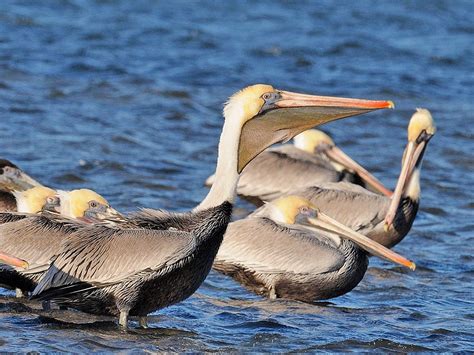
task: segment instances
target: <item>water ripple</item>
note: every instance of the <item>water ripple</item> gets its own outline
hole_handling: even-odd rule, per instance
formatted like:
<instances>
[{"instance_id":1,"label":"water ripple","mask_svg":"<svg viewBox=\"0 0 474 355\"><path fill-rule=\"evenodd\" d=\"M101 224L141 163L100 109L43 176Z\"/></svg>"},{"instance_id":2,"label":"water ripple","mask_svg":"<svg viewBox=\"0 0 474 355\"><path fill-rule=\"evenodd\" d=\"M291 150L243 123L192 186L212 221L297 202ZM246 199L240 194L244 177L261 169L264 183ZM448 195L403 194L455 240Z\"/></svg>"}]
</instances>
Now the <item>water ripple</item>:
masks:
<instances>
[{"instance_id":1,"label":"water ripple","mask_svg":"<svg viewBox=\"0 0 474 355\"><path fill-rule=\"evenodd\" d=\"M284 300L272 301L255 296L230 279L212 272L197 293L187 301L150 316L151 330L118 331L113 318L94 317L76 312L43 313L35 303L13 299L9 290L0 292L0 350L15 352L205 351L294 352L350 351L395 352L434 351L473 351L473 245L474 176L472 172L474 144L472 88L474 84L472 1L392 2L272 1L250 3L238 1L151 2L143 1L23 1L3 1L0 16L0 134L2 156L15 162L45 184L65 189L90 187L104 194L114 207L128 212L142 206L185 210L194 207L207 192L202 182L215 168L217 142L222 124L222 103L236 90L251 83L267 82L279 88L333 95L395 100L397 109L336 122L324 127L345 151L373 171L389 186L394 186L399 172L408 119L416 106L430 108L439 127L427 150L422 175L422 196L418 217L409 235L395 250L416 261L418 269L411 273L372 257L366 277L353 292L333 300L311 304ZM251 211L251 205L240 200L235 216L243 217Z\"/></svg>"}]
</instances>

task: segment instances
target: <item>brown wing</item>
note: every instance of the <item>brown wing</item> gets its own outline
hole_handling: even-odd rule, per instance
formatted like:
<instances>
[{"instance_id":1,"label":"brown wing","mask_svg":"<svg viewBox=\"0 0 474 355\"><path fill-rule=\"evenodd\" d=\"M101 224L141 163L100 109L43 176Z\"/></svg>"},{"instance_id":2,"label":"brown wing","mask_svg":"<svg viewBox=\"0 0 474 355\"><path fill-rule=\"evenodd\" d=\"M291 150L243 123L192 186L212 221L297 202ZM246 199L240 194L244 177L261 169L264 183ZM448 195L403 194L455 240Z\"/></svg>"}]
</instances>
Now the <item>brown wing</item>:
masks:
<instances>
[{"instance_id":1,"label":"brown wing","mask_svg":"<svg viewBox=\"0 0 474 355\"><path fill-rule=\"evenodd\" d=\"M333 181L339 181L341 178L341 174L330 167L324 162L313 155L290 146L277 149L268 150L256 157L243 171L238 184L238 194L245 196L253 196L258 197L262 200L271 200L288 193L289 191L315 185L322 182Z\"/></svg>"},{"instance_id":2,"label":"brown wing","mask_svg":"<svg viewBox=\"0 0 474 355\"><path fill-rule=\"evenodd\" d=\"M51 258L60 251L60 246L66 237L74 228L75 222L67 219L68 223L62 223L58 221L51 220L41 216L31 216L14 222L6 223L0 225L0 249L19 258L27 261L30 265L29 270L49 265Z\"/></svg>"},{"instance_id":3,"label":"brown wing","mask_svg":"<svg viewBox=\"0 0 474 355\"><path fill-rule=\"evenodd\" d=\"M145 271L158 270L176 266L179 261L192 253L194 249L194 240L191 234L177 231L162 231L138 229L128 229L122 230L99 226L92 226L81 230L71 235L63 246L61 254L57 256L52 265L32 295L37 296L50 289L56 289L56 295L61 293L61 288L66 292L74 285L80 285L77 290L95 287L101 287L120 282L132 275Z\"/></svg>"},{"instance_id":4,"label":"brown wing","mask_svg":"<svg viewBox=\"0 0 474 355\"><path fill-rule=\"evenodd\" d=\"M227 263L260 273L304 273L319 274L337 270L343 265L345 260L343 254L338 251L336 241L323 233L317 234L302 227L295 226L291 228L283 227L266 218L259 218L251 217L246 219L231 223L228 228L216 259L220 263Z\"/></svg>"},{"instance_id":5,"label":"brown wing","mask_svg":"<svg viewBox=\"0 0 474 355\"><path fill-rule=\"evenodd\" d=\"M292 192L293 193L309 199L319 210L347 226L365 235L376 226L383 222L391 199L384 196L373 193L359 186L345 182L338 183L328 183Z\"/></svg>"}]
</instances>

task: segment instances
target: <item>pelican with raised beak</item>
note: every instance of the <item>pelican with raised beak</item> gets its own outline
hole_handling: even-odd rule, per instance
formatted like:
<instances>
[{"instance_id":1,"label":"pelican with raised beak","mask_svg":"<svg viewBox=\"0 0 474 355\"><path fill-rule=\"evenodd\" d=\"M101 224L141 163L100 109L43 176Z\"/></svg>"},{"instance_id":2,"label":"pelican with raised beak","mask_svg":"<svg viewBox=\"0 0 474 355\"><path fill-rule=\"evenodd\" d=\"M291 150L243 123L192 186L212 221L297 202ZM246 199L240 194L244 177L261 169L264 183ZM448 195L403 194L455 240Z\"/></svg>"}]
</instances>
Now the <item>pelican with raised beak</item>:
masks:
<instances>
[{"instance_id":1,"label":"pelican with raised beak","mask_svg":"<svg viewBox=\"0 0 474 355\"><path fill-rule=\"evenodd\" d=\"M402 167L398 182L392 197L388 197L375 194L358 186L347 183L327 183L291 192L309 199L324 213L364 235L389 248L399 243L409 232L417 214L420 198L420 176L423 157L428 143L436 131L435 123L429 111L425 109L417 109L410 120L408 127L408 142L402 160Z\"/></svg>"},{"instance_id":2,"label":"pelican with raised beak","mask_svg":"<svg viewBox=\"0 0 474 355\"><path fill-rule=\"evenodd\" d=\"M224 107L225 119L219 144L215 182L204 200L190 212L176 213L149 210L144 213L142 229L120 229L97 225L84 227L73 233L33 293L35 299L54 299L62 305L97 314L119 315L119 324L126 328L129 316L139 316L139 325L145 327L147 314L186 299L194 293L209 273L231 216L240 174L247 164L269 146L275 143L289 140L306 129L334 120L392 106L390 101L374 101L305 95L275 89L269 85L253 85L235 93ZM140 226L140 212L134 218Z\"/></svg>"}]
</instances>

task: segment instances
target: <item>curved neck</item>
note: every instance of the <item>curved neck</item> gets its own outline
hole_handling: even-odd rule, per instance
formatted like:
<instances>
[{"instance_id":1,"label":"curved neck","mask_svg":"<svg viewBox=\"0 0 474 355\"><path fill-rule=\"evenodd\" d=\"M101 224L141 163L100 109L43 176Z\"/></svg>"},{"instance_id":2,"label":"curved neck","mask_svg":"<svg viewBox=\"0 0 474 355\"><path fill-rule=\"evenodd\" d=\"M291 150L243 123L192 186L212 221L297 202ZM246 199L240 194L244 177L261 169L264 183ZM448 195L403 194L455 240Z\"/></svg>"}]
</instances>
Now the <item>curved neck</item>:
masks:
<instances>
[{"instance_id":1,"label":"curved neck","mask_svg":"<svg viewBox=\"0 0 474 355\"><path fill-rule=\"evenodd\" d=\"M411 175L402 195L402 197L408 197L413 201L418 202L420 198L421 189L420 184L420 167L415 167L415 168Z\"/></svg>"},{"instance_id":2,"label":"curved neck","mask_svg":"<svg viewBox=\"0 0 474 355\"><path fill-rule=\"evenodd\" d=\"M197 211L220 205L226 201L233 203L236 197L236 190L239 177L238 170L238 152L242 127L240 124L240 120L235 117L228 117L225 121L219 143L218 152L218 157L215 176L215 181L205 199L193 210Z\"/></svg>"},{"instance_id":3,"label":"curved neck","mask_svg":"<svg viewBox=\"0 0 474 355\"><path fill-rule=\"evenodd\" d=\"M15 198L17 206L16 210L20 213L34 213L37 211L32 211L27 201L23 195L24 194L20 191L12 191L12 194Z\"/></svg>"}]
</instances>

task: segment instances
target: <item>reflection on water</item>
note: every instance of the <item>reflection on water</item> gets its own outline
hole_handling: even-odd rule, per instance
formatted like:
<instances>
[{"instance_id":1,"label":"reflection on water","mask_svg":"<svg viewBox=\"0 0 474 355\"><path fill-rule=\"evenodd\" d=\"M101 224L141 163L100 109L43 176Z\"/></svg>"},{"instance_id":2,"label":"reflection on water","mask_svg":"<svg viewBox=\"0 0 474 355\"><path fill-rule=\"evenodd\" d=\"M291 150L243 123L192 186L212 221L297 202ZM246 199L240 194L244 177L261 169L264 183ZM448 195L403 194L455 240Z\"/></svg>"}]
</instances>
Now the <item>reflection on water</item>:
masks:
<instances>
[{"instance_id":1,"label":"reflection on water","mask_svg":"<svg viewBox=\"0 0 474 355\"><path fill-rule=\"evenodd\" d=\"M325 303L311 305L298 302L265 300L249 293L233 281L213 272L193 298L151 316L152 329L120 331L112 318L94 317L77 312L39 311L39 305L6 297L0 298L1 351L45 351L186 350L345 351L352 349L363 351L472 351L473 222L474 194L468 187L473 185L473 92L472 1L392 2L297 2L279 1L252 3L238 1L169 3L85 0L3 2L0 14L0 155L12 160L45 184L66 189L88 186L105 195L117 209L127 211L142 206L182 210L195 206L207 192L202 182L214 169L217 142L222 123L222 103L236 90L251 83L266 82L283 89L322 94L395 100L397 109L339 121L325 127L339 145L391 187L395 185L406 135L406 125L415 107L429 107L437 123L439 131L430 144L423 167L421 210L410 234L396 249L417 262L417 272L406 272L374 258L364 280L353 292ZM246 216L251 205L241 202L235 215Z\"/></svg>"}]
</instances>

